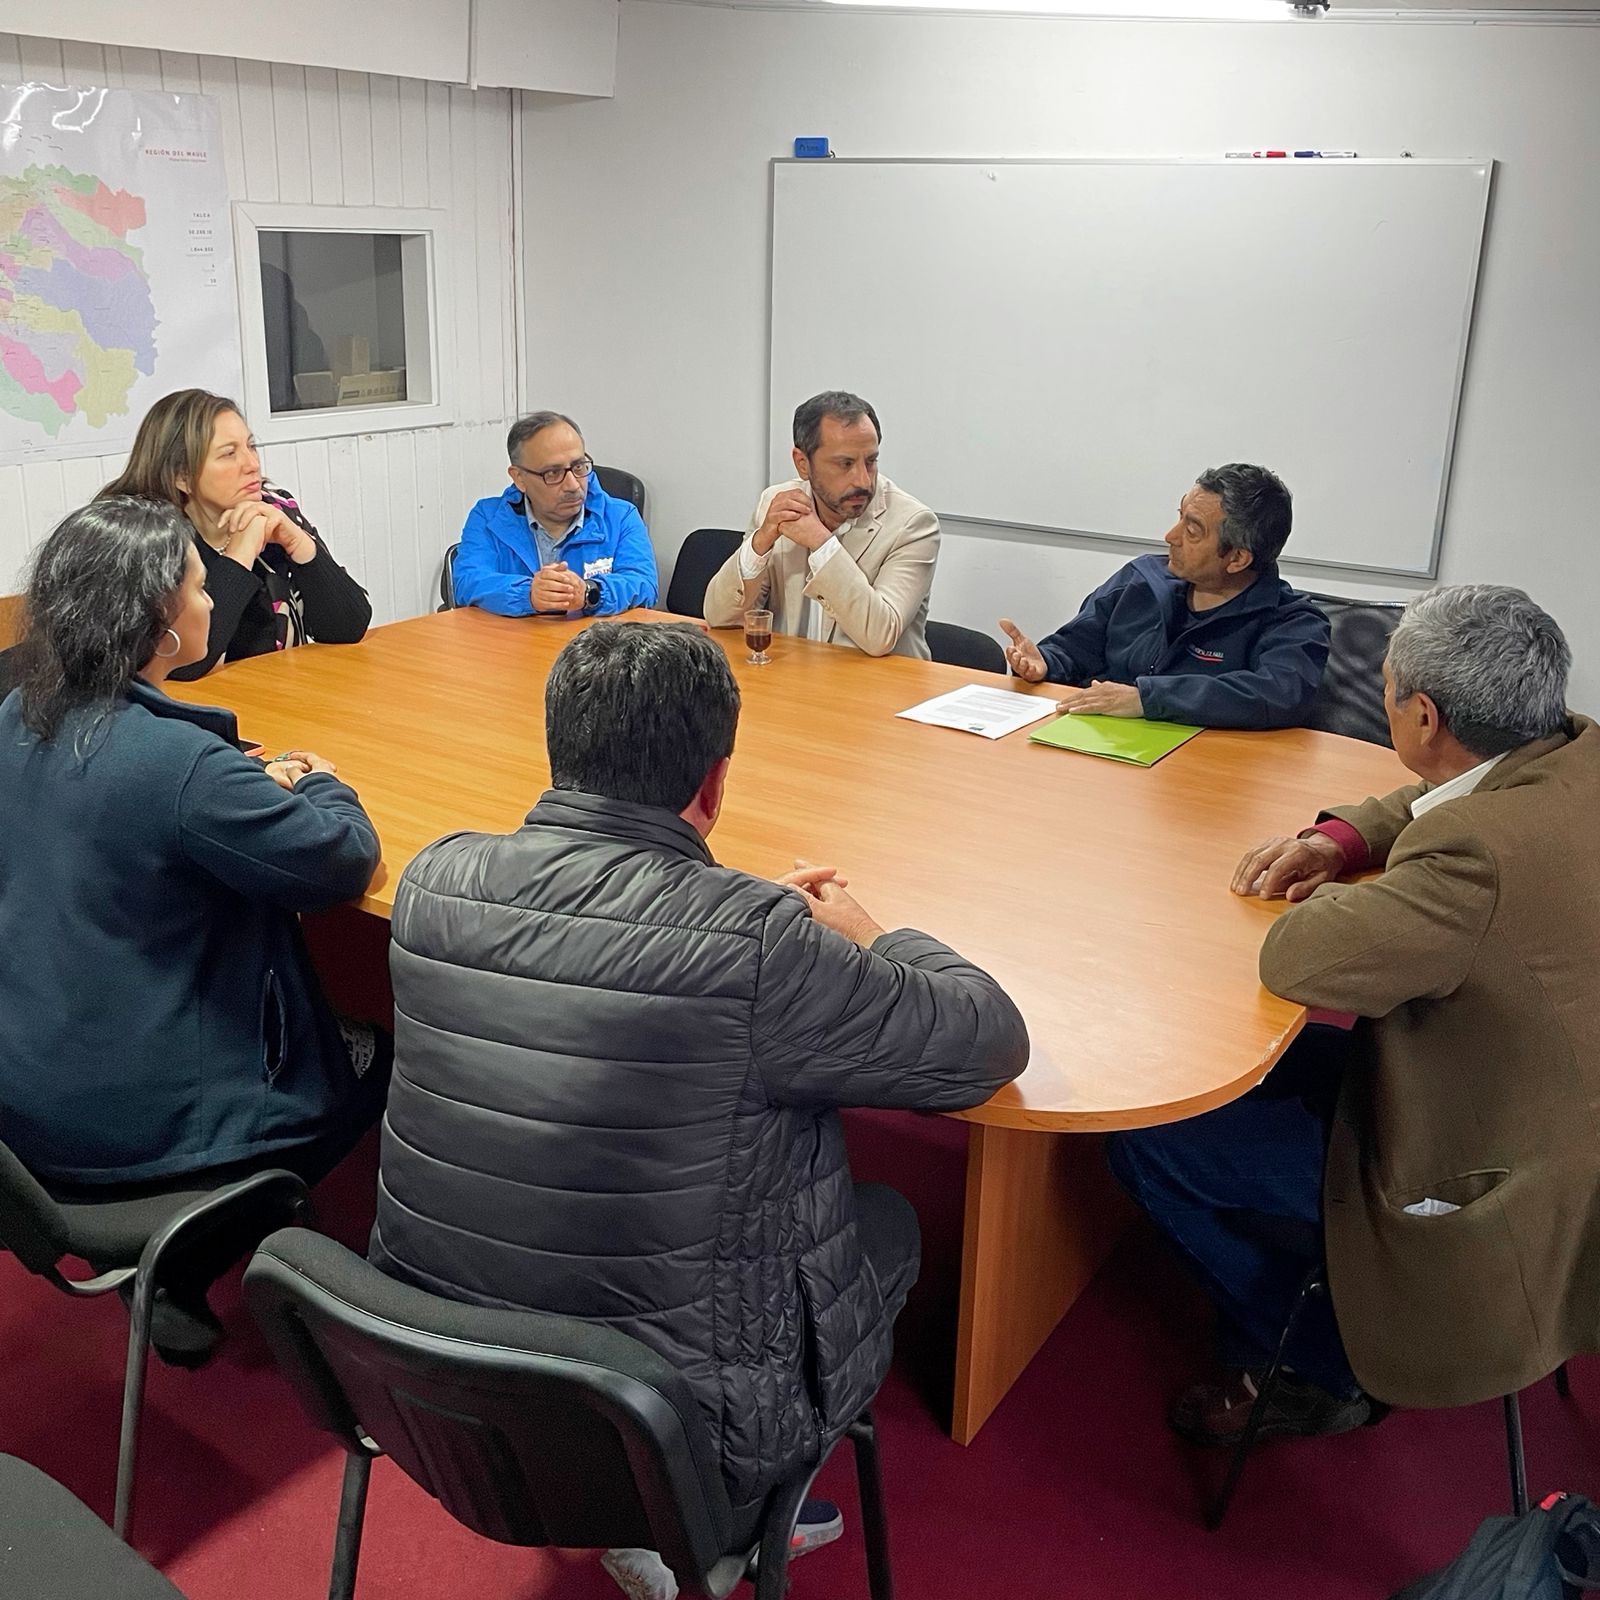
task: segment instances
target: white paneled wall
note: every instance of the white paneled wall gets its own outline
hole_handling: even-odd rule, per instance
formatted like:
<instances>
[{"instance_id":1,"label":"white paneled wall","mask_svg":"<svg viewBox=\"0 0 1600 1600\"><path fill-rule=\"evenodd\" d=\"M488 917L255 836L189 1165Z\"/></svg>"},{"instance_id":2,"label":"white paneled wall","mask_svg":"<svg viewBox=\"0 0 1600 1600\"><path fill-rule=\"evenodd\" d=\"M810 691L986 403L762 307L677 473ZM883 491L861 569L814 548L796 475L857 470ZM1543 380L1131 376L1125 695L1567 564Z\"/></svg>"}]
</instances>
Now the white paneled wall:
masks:
<instances>
[{"instance_id":1,"label":"white paneled wall","mask_svg":"<svg viewBox=\"0 0 1600 1600\"><path fill-rule=\"evenodd\" d=\"M219 105L231 200L438 209L450 212L452 300L439 314L454 321L454 371L444 374L453 425L269 446L264 453L268 477L292 490L335 554L369 589L378 623L431 610L444 549L457 538L470 502L505 485L504 434L517 408L512 295L517 290L512 222L511 95L350 72L0 35L0 82L35 81L207 93ZM85 502L123 466L123 458L105 456L0 468L0 594L18 589L27 554L67 511Z\"/></svg>"}]
</instances>

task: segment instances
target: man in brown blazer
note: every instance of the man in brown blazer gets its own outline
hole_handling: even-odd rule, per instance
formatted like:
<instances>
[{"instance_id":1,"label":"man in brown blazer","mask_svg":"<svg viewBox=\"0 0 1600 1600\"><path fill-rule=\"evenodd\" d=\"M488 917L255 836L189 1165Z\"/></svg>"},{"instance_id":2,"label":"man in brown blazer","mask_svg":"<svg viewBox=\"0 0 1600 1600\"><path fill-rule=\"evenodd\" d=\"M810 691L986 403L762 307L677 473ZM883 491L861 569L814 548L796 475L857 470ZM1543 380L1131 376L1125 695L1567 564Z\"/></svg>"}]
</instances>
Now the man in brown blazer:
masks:
<instances>
[{"instance_id":1,"label":"man in brown blazer","mask_svg":"<svg viewBox=\"0 0 1600 1600\"><path fill-rule=\"evenodd\" d=\"M1362 1018L1340 1047L1298 1043L1256 1092L1191 1122L1113 1137L1111 1163L1124 1184L1199 1267L1222 1312L1226 1356L1239 1371L1189 1391L1173 1406L1172 1425L1199 1443L1232 1444L1244 1426L1258 1371L1284 1323L1306 1269L1325 1249L1333 1306L1299 1328L1286 1356L1294 1376L1268 1411L1266 1434L1335 1433L1369 1419L1368 1397L1403 1406L1456 1406L1515 1392L1600 1341L1600 854L1593 827L1600 790L1600 728L1564 709L1570 653L1557 624L1519 590L1484 585L1437 590L1411 603L1392 639L1385 668L1386 702L1395 751L1422 782L1356 806L1332 809L1299 837L1267 840L1239 863L1233 890L1293 903L1268 933L1259 962L1264 985L1285 998Z\"/></svg>"},{"instance_id":2,"label":"man in brown blazer","mask_svg":"<svg viewBox=\"0 0 1600 1600\"><path fill-rule=\"evenodd\" d=\"M863 398L843 391L827 391L804 402L793 416L793 458L798 478L768 488L761 496L742 545L713 577L705 594L704 617L711 627L739 626L747 609L770 608L775 631L854 646L872 657L894 653L928 659L925 624L940 535L935 513L877 473L881 431L875 411Z\"/></svg>"}]
</instances>

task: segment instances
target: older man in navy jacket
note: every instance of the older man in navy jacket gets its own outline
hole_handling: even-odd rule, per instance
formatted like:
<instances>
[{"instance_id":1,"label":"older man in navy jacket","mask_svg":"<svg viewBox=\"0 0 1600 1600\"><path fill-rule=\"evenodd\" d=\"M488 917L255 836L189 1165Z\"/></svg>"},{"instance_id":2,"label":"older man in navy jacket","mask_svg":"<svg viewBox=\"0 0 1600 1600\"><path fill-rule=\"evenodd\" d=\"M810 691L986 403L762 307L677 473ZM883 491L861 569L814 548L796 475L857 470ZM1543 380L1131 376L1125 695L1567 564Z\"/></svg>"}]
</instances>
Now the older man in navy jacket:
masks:
<instances>
[{"instance_id":1,"label":"older man in navy jacket","mask_svg":"<svg viewBox=\"0 0 1600 1600\"><path fill-rule=\"evenodd\" d=\"M541 411L519 419L508 432L510 488L479 501L469 513L453 567L453 591L457 604L477 606L500 615L567 614L608 615L657 602L658 578L654 555L643 520L634 506L603 491L577 425L561 413Z\"/></svg>"},{"instance_id":2,"label":"older man in navy jacket","mask_svg":"<svg viewBox=\"0 0 1600 1600\"><path fill-rule=\"evenodd\" d=\"M1202 473L1180 503L1178 520L1165 536L1168 554L1137 557L1091 594L1076 617L1036 645L1008 619L1002 619L1010 668L1020 678L1075 686L1063 702L1065 710L1230 728L1270 728L1302 723L1317 692L1329 651L1329 622L1311 601L1277 577L1276 560L1290 533L1293 501L1279 477L1258 465L1229 464Z\"/></svg>"}]
</instances>

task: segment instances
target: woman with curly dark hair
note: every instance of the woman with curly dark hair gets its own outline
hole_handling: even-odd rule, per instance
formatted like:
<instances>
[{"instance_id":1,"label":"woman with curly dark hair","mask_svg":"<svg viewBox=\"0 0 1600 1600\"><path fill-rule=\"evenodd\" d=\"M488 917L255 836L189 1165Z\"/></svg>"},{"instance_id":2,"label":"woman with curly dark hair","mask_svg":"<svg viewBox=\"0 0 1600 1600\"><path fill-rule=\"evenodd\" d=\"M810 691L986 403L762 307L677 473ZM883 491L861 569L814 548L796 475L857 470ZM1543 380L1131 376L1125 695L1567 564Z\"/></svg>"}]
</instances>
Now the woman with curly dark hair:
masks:
<instances>
[{"instance_id":1,"label":"woman with curly dark hair","mask_svg":"<svg viewBox=\"0 0 1600 1600\"><path fill-rule=\"evenodd\" d=\"M169 503L112 497L68 515L37 551L27 592L21 683L0 705L0 1040L0 1139L56 1193L141 1194L270 1165L288 1165L314 1181L381 1113L389 1052L387 1039L338 1021L324 1000L301 938L297 913L330 907L361 894L380 860L377 834L355 794L321 757L299 750L264 763L242 753L232 713L170 699L164 680L206 656L212 608L190 522ZM204 1292L227 1259L209 1259L168 1290L153 1325L158 1350L174 1361L202 1360L219 1334Z\"/></svg>"}]
</instances>

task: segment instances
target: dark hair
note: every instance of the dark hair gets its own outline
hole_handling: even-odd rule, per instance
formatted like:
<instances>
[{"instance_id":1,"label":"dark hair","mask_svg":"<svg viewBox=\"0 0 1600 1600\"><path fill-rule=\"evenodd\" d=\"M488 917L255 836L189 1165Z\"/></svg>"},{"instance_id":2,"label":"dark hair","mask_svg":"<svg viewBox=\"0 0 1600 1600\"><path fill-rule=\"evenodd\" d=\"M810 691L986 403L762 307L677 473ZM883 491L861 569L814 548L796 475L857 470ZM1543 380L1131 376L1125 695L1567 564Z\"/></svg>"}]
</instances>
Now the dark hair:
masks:
<instances>
[{"instance_id":1,"label":"dark hair","mask_svg":"<svg viewBox=\"0 0 1600 1600\"><path fill-rule=\"evenodd\" d=\"M1292 528L1292 495L1277 474L1257 465L1233 463L1206 470L1195 481L1198 488L1220 496L1224 514L1218 541L1219 554L1226 555L1239 548L1249 551L1255 569L1275 564Z\"/></svg>"},{"instance_id":2,"label":"dark hair","mask_svg":"<svg viewBox=\"0 0 1600 1600\"><path fill-rule=\"evenodd\" d=\"M551 410L541 410L520 418L512 425L507 437L508 458L512 464L520 466L520 453L522 446L537 434L549 427L559 424L567 425L582 438L582 431L570 416Z\"/></svg>"},{"instance_id":3,"label":"dark hair","mask_svg":"<svg viewBox=\"0 0 1600 1600\"><path fill-rule=\"evenodd\" d=\"M79 738L85 741L152 656L168 627L193 541L193 530L182 512L169 503L146 498L99 498L60 521L33 558L26 596L27 632L22 646L21 713L25 723L40 739L51 740L69 715L83 709L92 713Z\"/></svg>"},{"instance_id":4,"label":"dark hair","mask_svg":"<svg viewBox=\"0 0 1600 1600\"><path fill-rule=\"evenodd\" d=\"M809 459L815 452L820 442L822 421L829 416L848 426L863 417L870 420L881 442L882 432L877 415L870 403L855 394L845 391L825 391L803 402L795 411L793 421L793 444Z\"/></svg>"},{"instance_id":5,"label":"dark hair","mask_svg":"<svg viewBox=\"0 0 1600 1600\"><path fill-rule=\"evenodd\" d=\"M546 683L546 739L553 786L681 812L691 801L712 767L732 752L741 698L724 651L694 624L595 623L567 643L557 657Z\"/></svg>"},{"instance_id":6,"label":"dark hair","mask_svg":"<svg viewBox=\"0 0 1600 1600\"><path fill-rule=\"evenodd\" d=\"M155 402L142 420L125 471L100 490L100 497L144 497L182 506L189 494L178 486L178 477L186 477L192 489L205 464L217 419L226 412L242 415L234 401L198 388L176 391Z\"/></svg>"}]
</instances>

